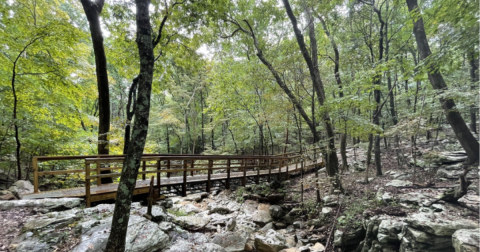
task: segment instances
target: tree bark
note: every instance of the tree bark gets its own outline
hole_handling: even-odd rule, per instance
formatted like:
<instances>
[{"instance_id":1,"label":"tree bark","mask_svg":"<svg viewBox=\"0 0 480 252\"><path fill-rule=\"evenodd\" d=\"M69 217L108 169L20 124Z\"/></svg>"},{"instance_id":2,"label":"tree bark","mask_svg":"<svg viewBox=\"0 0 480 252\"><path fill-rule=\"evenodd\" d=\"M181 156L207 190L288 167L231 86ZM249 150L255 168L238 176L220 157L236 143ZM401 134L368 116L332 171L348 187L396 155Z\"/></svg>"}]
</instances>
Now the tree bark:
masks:
<instances>
[{"instance_id":1,"label":"tree bark","mask_svg":"<svg viewBox=\"0 0 480 252\"><path fill-rule=\"evenodd\" d=\"M154 57L152 35L149 12L150 0L136 0L136 14L137 36L136 40L138 47L140 62L140 73L138 77L138 85L137 106L135 112L135 121L133 127L132 137L124 163L124 166L118 188L110 235L106 247L106 251L125 251L125 241L129 220L132 197L135 186L141 159L145 145L148 129L150 104L150 100L153 77Z\"/></svg>"},{"instance_id":2,"label":"tree bark","mask_svg":"<svg viewBox=\"0 0 480 252\"><path fill-rule=\"evenodd\" d=\"M93 2L89 0L81 0L82 5L86 15L89 25L95 57L96 70L97 84L99 97L98 98L99 111L98 146L97 145L98 154L109 154L108 143L108 133L110 129L110 112L109 89L107 66L107 61L103 44L103 37L101 29L99 17L104 5L104 0L97 0ZM102 178L101 183L113 183L112 178ZM110 171L102 171L101 174L110 173Z\"/></svg>"},{"instance_id":3,"label":"tree bark","mask_svg":"<svg viewBox=\"0 0 480 252\"><path fill-rule=\"evenodd\" d=\"M127 118L126 123L124 141L124 146L123 155L127 154L129 144L130 140L131 130L131 122L133 118L136 106L136 95L137 91L136 91L138 83L138 77L137 77L133 79L133 82L130 88L128 98L126 109Z\"/></svg>"},{"instance_id":4,"label":"tree bark","mask_svg":"<svg viewBox=\"0 0 480 252\"><path fill-rule=\"evenodd\" d=\"M469 164L474 164L479 162L479 144L478 142L470 131L459 111L455 107L455 103L453 99L446 99L440 98L440 101L444 110L447 119L460 143L466 152L468 157L467 162ZM424 27L423 20L419 12L417 0L406 0L410 12L415 13L416 19L414 22L413 32L415 36L418 51L422 60L426 59L432 54L429 46ZM428 77L430 82L434 89L444 92L448 92L448 88L438 68L433 64L429 64Z\"/></svg>"},{"instance_id":5,"label":"tree bark","mask_svg":"<svg viewBox=\"0 0 480 252\"><path fill-rule=\"evenodd\" d=\"M309 21L309 35L312 58L310 55L305 44L304 37L297 25L297 20L294 15L288 0L282 0L289 18L292 24L296 39L303 57L308 67L313 86L314 86L320 106L323 106L325 101L325 95L323 83L321 79L318 67L318 56L317 44L315 36L314 23ZM335 146L335 136L330 118L329 113L325 111L322 116L323 121L327 137L327 156L326 165L327 175L331 177L336 175L338 171L338 159Z\"/></svg>"}]
</instances>

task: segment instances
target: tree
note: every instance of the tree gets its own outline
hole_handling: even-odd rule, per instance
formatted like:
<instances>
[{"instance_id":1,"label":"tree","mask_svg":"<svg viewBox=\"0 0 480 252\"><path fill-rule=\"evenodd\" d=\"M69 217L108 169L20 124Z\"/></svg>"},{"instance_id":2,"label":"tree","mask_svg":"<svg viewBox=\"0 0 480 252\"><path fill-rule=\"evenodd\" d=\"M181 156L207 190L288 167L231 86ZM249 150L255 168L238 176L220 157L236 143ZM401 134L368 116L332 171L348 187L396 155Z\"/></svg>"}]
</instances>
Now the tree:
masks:
<instances>
[{"instance_id":1,"label":"tree","mask_svg":"<svg viewBox=\"0 0 480 252\"><path fill-rule=\"evenodd\" d=\"M89 0L81 0L81 2L89 24L95 59L97 84L98 90L99 125L98 130L98 154L109 154L108 143L108 134L110 130L110 101L108 76L107 67L107 61L103 41L103 37L100 22L100 15L104 6L104 0L97 0L93 1ZM102 183L111 183L113 182L111 178L101 178ZM102 171L102 174L110 173L110 171Z\"/></svg>"},{"instance_id":2,"label":"tree","mask_svg":"<svg viewBox=\"0 0 480 252\"><path fill-rule=\"evenodd\" d=\"M442 92L448 91L448 88L435 62L428 62L430 54L432 54L430 48L426 35L423 20L421 16L417 2L417 0L406 0L409 11L414 19L413 32L415 36L418 51L422 60L427 60L428 66L428 78L433 88ZM479 144L478 142L468 128L460 113L456 108L456 105L453 99L448 99L440 98L440 101L448 122L451 126L457 138L467 154L468 157L467 164L474 164L479 162Z\"/></svg>"}]
</instances>

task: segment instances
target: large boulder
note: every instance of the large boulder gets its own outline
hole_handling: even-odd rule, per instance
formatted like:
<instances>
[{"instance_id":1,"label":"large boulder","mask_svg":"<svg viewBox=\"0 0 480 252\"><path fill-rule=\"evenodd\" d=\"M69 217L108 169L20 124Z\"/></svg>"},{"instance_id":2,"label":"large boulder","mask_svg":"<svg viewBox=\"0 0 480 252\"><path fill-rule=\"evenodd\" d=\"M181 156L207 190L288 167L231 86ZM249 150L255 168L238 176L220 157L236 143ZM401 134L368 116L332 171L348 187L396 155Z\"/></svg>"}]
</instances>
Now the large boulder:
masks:
<instances>
[{"instance_id":1,"label":"large boulder","mask_svg":"<svg viewBox=\"0 0 480 252\"><path fill-rule=\"evenodd\" d=\"M24 180L19 180L15 182L8 190L12 192L16 197L21 198L24 196L22 195L34 193L34 187L30 181Z\"/></svg>"},{"instance_id":2,"label":"large boulder","mask_svg":"<svg viewBox=\"0 0 480 252\"><path fill-rule=\"evenodd\" d=\"M25 207L40 208L51 210L60 210L69 209L80 206L83 200L79 198L58 198L60 199L52 198L47 198L45 199L32 199L4 201L0 201L0 210L9 210L13 208L21 207Z\"/></svg>"},{"instance_id":3,"label":"large boulder","mask_svg":"<svg viewBox=\"0 0 480 252\"><path fill-rule=\"evenodd\" d=\"M455 252L478 252L479 250L480 236L480 229L476 228L478 229L472 229L464 230L466 229L458 230L452 235L452 241Z\"/></svg>"},{"instance_id":4,"label":"large boulder","mask_svg":"<svg viewBox=\"0 0 480 252\"><path fill-rule=\"evenodd\" d=\"M264 236L262 235L256 235L255 238L255 242L254 240L255 247L258 252L277 252L283 249L287 248L287 243L285 237L281 234L273 230L269 230Z\"/></svg>"},{"instance_id":5,"label":"large boulder","mask_svg":"<svg viewBox=\"0 0 480 252\"><path fill-rule=\"evenodd\" d=\"M13 200L17 199L16 197L11 191L7 190L0 190L0 200Z\"/></svg>"},{"instance_id":6,"label":"large boulder","mask_svg":"<svg viewBox=\"0 0 480 252\"><path fill-rule=\"evenodd\" d=\"M245 245L247 241L247 238L243 236L233 232L224 232L226 233L222 233L216 234L212 240L212 243L219 245L224 248L226 252L239 252L244 251Z\"/></svg>"},{"instance_id":7,"label":"large boulder","mask_svg":"<svg viewBox=\"0 0 480 252\"><path fill-rule=\"evenodd\" d=\"M212 202L208 204L207 208L210 212L211 214L213 213L226 214L231 213L231 209L226 205L222 204L219 204L215 202Z\"/></svg>"},{"instance_id":8,"label":"large boulder","mask_svg":"<svg viewBox=\"0 0 480 252\"><path fill-rule=\"evenodd\" d=\"M163 249L168 245L169 237L160 229L158 224L150 221L143 217L134 215L129 218L126 240L126 244L125 251L130 251L134 252L139 251L157 251ZM110 233L111 221L107 221L105 224L93 227L82 235L81 243L73 249L74 252L87 251L103 251L105 248Z\"/></svg>"},{"instance_id":9,"label":"large boulder","mask_svg":"<svg viewBox=\"0 0 480 252\"><path fill-rule=\"evenodd\" d=\"M210 218L197 216L182 216L178 217L173 217L173 222L178 225L185 229L190 230L199 230L203 228L207 227L208 224L210 220Z\"/></svg>"},{"instance_id":10,"label":"large boulder","mask_svg":"<svg viewBox=\"0 0 480 252\"><path fill-rule=\"evenodd\" d=\"M266 224L273 221L273 219L269 211L269 205L265 204L259 204L257 211L254 212L252 216L252 221L257 224L263 227Z\"/></svg>"}]
</instances>

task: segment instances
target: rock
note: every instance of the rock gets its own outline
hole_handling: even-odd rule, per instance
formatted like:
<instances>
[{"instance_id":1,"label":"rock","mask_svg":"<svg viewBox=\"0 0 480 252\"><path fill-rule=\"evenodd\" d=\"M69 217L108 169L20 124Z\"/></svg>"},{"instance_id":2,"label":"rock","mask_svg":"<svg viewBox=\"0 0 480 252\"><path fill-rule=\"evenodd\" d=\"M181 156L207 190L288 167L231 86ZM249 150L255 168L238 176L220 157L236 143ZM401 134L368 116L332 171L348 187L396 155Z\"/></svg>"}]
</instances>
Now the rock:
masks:
<instances>
[{"instance_id":1,"label":"rock","mask_svg":"<svg viewBox=\"0 0 480 252\"><path fill-rule=\"evenodd\" d=\"M241 235L236 234L238 233L231 232L228 232L224 233L216 234L212 240L212 243L219 245L224 248L226 252L239 252L244 251L245 245L247 241L247 239Z\"/></svg>"},{"instance_id":2,"label":"rock","mask_svg":"<svg viewBox=\"0 0 480 252\"><path fill-rule=\"evenodd\" d=\"M229 231L233 231L235 229L236 225L236 219L234 216L233 218L229 218L229 219L226 224L226 230Z\"/></svg>"},{"instance_id":3,"label":"rock","mask_svg":"<svg viewBox=\"0 0 480 252\"><path fill-rule=\"evenodd\" d=\"M323 207L321 213L322 211L322 215L328 215L333 214L333 210L334 212L333 208L329 207Z\"/></svg>"},{"instance_id":4,"label":"rock","mask_svg":"<svg viewBox=\"0 0 480 252\"><path fill-rule=\"evenodd\" d=\"M390 219L390 218L381 221L379 226L378 229L377 240L381 243L400 243L398 236L401 232L404 225L403 221L394 218Z\"/></svg>"},{"instance_id":5,"label":"rock","mask_svg":"<svg viewBox=\"0 0 480 252\"><path fill-rule=\"evenodd\" d=\"M173 201L170 199L164 199L166 200L162 200L157 203L160 206L164 207L166 209L173 207Z\"/></svg>"},{"instance_id":6,"label":"rock","mask_svg":"<svg viewBox=\"0 0 480 252\"><path fill-rule=\"evenodd\" d=\"M342 246L343 236L344 232L340 230L336 229L338 230L335 230L334 234L334 238L333 243L335 247L340 247Z\"/></svg>"},{"instance_id":7,"label":"rock","mask_svg":"<svg viewBox=\"0 0 480 252\"><path fill-rule=\"evenodd\" d=\"M70 209L78 206L84 201L79 198L58 198L60 199L52 198L47 198L45 199L32 199L24 200L4 201L0 201L0 210L8 210L14 208L20 207L24 207L43 208L51 210L57 210Z\"/></svg>"},{"instance_id":8,"label":"rock","mask_svg":"<svg viewBox=\"0 0 480 252\"><path fill-rule=\"evenodd\" d=\"M267 224L259 231L261 231L265 233L269 232L267 231L271 229L275 230L275 227L273 223L271 222Z\"/></svg>"},{"instance_id":9,"label":"rock","mask_svg":"<svg viewBox=\"0 0 480 252\"><path fill-rule=\"evenodd\" d=\"M267 201L272 204L275 204L279 202L284 200L286 194L284 193L272 193L270 194L265 196L266 200Z\"/></svg>"},{"instance_id":10,"label":"rock","mask_svg":"<svg viewBox=\"0 0 480 252\"><path fill-rule=\"evenodd\" d=\"M226 214L231 213L231 211L228 207L227 205L222 205L216 203L216 202L212 202L208 204L207 208L210 212L210 214L213 213Z\"/></svg>"},{"instance_id":11,"label":"rock","mask_svg":"<svg viewBox=\"0 0 480 252\"><path fill-rule=\"evenodd\" d=\"M10 190L17 198L21 198L24 196L22 195L34 193L34 187L30 181L24 180L18 180L9 188L9 192Z\"/></svg>"},{"instance_id":12,"label":"rock","mask_svg":"<svg viewBox=\"0 0 480 252\"><path fill-rule=\"evenodd\" d=\"M386 186L401 187L407 186L411 186L412 184L412 182L411 181L397 180L392 180L386 184Z\"/></svg>"},{"instance_id":13,"label":"rock","mask_svg":"<svg viewBox=\"0 0 480 252\"><path fill-rule=\"evenodd\" d=\"M443 164L448 164L462 162L467 160L467 156L465 152L463 151L456 151L452 152L442 152L440 153L438 162L442 163Z\"/></svg>"},{"instance_id":14,"label":"rock","mask_svg":"<svg viewBox=\"0 0 480 252\"><path fill-rule=\"evenodd\" d=\"M356 171L361 172L366 170L366 169L365 165L361 162L359 162L353 161L355 162L351 163Z\"/></svg>"},{"instance_id":15,"label":"rock","mask_svg":"<svg viewBox=\"0 0 480 252\"><path fill-rule=\"evenodd\" d=\"M24 229L28 231L33 230L31 231L36 231L47 227L52 228L56 228L65 226L74 222L82 217L76 214L82 211L78 209L72 209L72 210L61 212L56 212L50 213L46 215L34 216L28 217L24 225Z\"/></svg>"},{"instance_id":16,"label":"rock","mask_svg":"<svg viewBox=\"0 0 480 252\"><path fill-rule=\"evenodd\" d=\"M479 250L480 234L480 229L476 228L478 229L472 229L464 230L466 229L458 230L452 235L452 241L455 252L478 252Z\"/></svg>"},{"instance_id":17,"label":"rock","mask_svg":"<svg viewBox=\"0 0 480 252\"><path fill-rule=\"evenodd\" d=\"M293 208L288 214L288 215L293 216L298 216L302 214L303 210L300 208Z\"/></svg>"},{"instance_id":18,"label":"rock","mask_svg":"<svg viewBox=\"0 0 480 252\"><path fill-rule=\"evenodd\" d=\"M273 230L269 230L265 235L265 236L260 235L256 235L254 244L258 252L277 252L283 249L287 248L287 246L285 238L279 233Z\"/></svg>"},{"instance_id":19,"label":"rock","mask_svg":"<svg viewBox=\"0 0 480 252\"><path fill-rule=\"evenodd\" d=\"M154 222L161 223L159 222L165 221L170 219L168 215L161 206L154 205L153 204L151 213L152 215L150 220ZM145 215L147 212L147 207L144 207L140 209L139 212L141 215Z\"/></svg>"},{"instance_id":20,"label":"rock","mask_svg":"<svg viewBox=\"0 0 480 252\"><path fill-rule=\"evenodd\" d=\"M275 228L278 229L284 229L288 226L284 223L280 222L276 222L275 224Z\"/></svg>"},{"instance_id":21,"label":"rock","mask_svg":"<svg viewBox=\"0 0 480 252\"><path fill-rule=\"evenodd\" d=\"M365 184L365 180L363 179L358 180L354 181L359 184ZM369 183L373 181L375 179L373 178L368 178L368 181Z\"/></svg>"},{"instance_id":22,"label":"rock","mask_svg":"<svg viewBox=\"0 0 480 252\"><path fill-rule=\"evenodd\" d=\"M409 226L422 231L439 236L451 236L456 230L465 229L474 229L479 227L479 224L475 221L467 219L457 218L451 219L451 217L443 214L443 213L416 213L409 216L404 220Z\"/></svg>"},{"instance_id":23,"label":"rock","mask_svg":"<svg viewBox=\"0 0 480 252\"><path fill-rule=\"evenodd\" d=\"M322 199L324 203L324 206L330 207L334 207L338 205L338 202L339 198L342 198L341 195L335 196L337 195L328 195L322 198Z\"/></svg>"},{"instance_id":24,"label":"rock","mask_svg":"<svg viewBox=\"0 0 480 252\"><path fill-rule=\"evenodd\" d=\"M283 210L280 206L276 205L271 205L269 208L269 212L272 218L275 219L280 219L283 215Z\"/></svg>"},{"instance_id":25,"label":"rock","mask_svg":"<svg viewBox=\"0 0 480 252\"><path fill-rule=\"evenodd\" d=\"M183 201L190 201L197 202L201 202L202 198L202 194L198 193L200 194L193 194L189 195L183 199L185 200Z\"/></svg>"},{"instance_id":26,"label":"rock","mask_svg":"<svg viewBox=\"0 0 480 252\"><path fill-rule=\"evenodd\" d=\"M252 217L252 221L257 224L261 226L263 226L268 223L273 221L273 219L269 211L269 205L263 204L259 204L258 209L258 210L253 213Z\"/></svg>"},{"instance_id":27,"label":"rock","mask_svg":"<svg viewBox=\"0 0 480 252\"><path fill-rule=\"evenodd\" d=\"M325 249L324 245L321 245L323 244L317 242L314 246L310 247L310 251L313 252L321 252L325 251Z\"/></svg>"},{"instance_id":28,"label":"rock","mask_svg":"<svg viewBox=\"0 0 480 252\"><path fill-rule=\"evenodd\" d=\"M412 175L408 173L395 173L391 174L393 179L398 180L404 180L410 178Z\"/></svg>"},{"instance_id":29,"label":"rock","mask_svg":"<svg viewBox=\"0 0 480 252\"><path fill-rule=\"evenodd\" d=\"M152 222L140 216L132 215L129 219L126 240L126 246L125 251L155 251L163 249L166 247L169 241L169 237L160 229L158 224ZM81 243L74 248L72 252L89 251L104 251L110 231L111 221L107 221L104 225L96 226L86 232L81 239Z\"/></svg>"},{"instance_id":30,"label":"rock","mask_svg":"<svg viewBox=\"0 0 480 252\"><path fill-rule=\"evenodd\" d=\"M355 245L361 242L365 237L365 231L363 227L355 230L349 230L348 233L340 230L336 230L334 234L334 240L333 242L335 247L337 247Z\"/></svg>"},{"instance_id":31,"label":"rock","mask_svg":"<svg viewBox=\"0 0 480 252\"><path fill-rule=\"evenodd\" d=\"M463 170L452 170L442 169L438 169L437 172L436 176L439 178L456 179L460 178L459 177L459 175L463 174ZM469 172L467 175L467 178L472 178L470 179L478 178L478 173L473 172Z\"/></svg>"},{"instance_id":32,"label":"rock","mask_svg":"<svg viewBox=\"0 0 480 252\"><path fill-rule=\"evenodd\" d=\"M294 228L298 229L302 229L304 226L304 222L302 221L295 221L293 224Z\"/></svg>"},{"instance_id":33,"label":"rock","mask_svg":"<svg viewBox=\"0 0 480 252\"><path fill-rule=\"evenodd\" d=\"M307 226L314 226L316 228L323 226L325 224L323 220L322 222L322 219L311 219L307 221Z\"/></svg>"},{"instance_id":34,"label":"rock","mask_svg":"<svg viewBox=\"0 0 480 252\"><path fill-rule=\"evenodd\" d=\"M14 200L18 198L10 191L6 190L1 190L0 193L0 200Z\"/></svg>"},{"instance_id":35,"label":"rock","mask_svg":"<svg viewBox=\"0 0 480 252\"><path fill-rule=\"evenodd\" d=\"M209 218L194 216L181 216L179 217L174 217L174 223L188 230L197 230L206 227L210 220Z\"/></svg>"},{"instance_id":36,"label":"rock","mask_svg":"<svg viewBox=\"0 0 480 252\"><path fill-rule=\"evenodd\" d=\"M20 252L43 252L52 251L52 250L48 244L41 241L37 238L36 237L31 239L25 240L15 245L15 251Z\"/></svg>"}]
</instances>

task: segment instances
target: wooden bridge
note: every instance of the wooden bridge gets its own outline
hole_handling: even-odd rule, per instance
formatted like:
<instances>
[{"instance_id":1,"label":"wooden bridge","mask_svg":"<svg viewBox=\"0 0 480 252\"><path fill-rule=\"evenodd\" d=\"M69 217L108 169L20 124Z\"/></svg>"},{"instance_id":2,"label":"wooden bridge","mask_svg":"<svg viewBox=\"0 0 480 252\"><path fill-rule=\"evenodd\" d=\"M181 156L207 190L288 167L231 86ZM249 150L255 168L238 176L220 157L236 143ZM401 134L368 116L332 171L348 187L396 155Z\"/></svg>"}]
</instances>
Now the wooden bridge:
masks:
<instances>
[{"instance_id":1,"label":"wooden bridge","mask_svg":"<svg viewBox=\"0 0 480 252\"><path fill-rule=\"evenodd\" d=\"M303 170L310 169L320 162L316 157L316 149L313 160L302 162L302 157L297 151L273 156L240 156L218 155L186 155L164 154L146 154L142 156L139 174L134 193L135 195L148 193L150 183L146 178L151 175L156 176L155 187L161 192L168 194L173 191L185 196L187 195L187 186L198 185L205 185L205 191L209 193L214 182L223 184L226 189L230 189L231 181L235 180L244 186L248 183L259 183L261 179L269 182L273 179L288 179L292 173L298 173ZM33 157L34 180L34 193L25 195L23 199L48 198L77 197L85 198L88 208L93 202L116 198L118 183L102 184L101 178L120 178L125 155L98 155L96 156L39 156ZM85 186L66 189L39 192L39 179L47 179L64 174L75 174L84 181ZM111 171L111 174L101 174L101 171Z\"/></svg>"}]
</instances>

